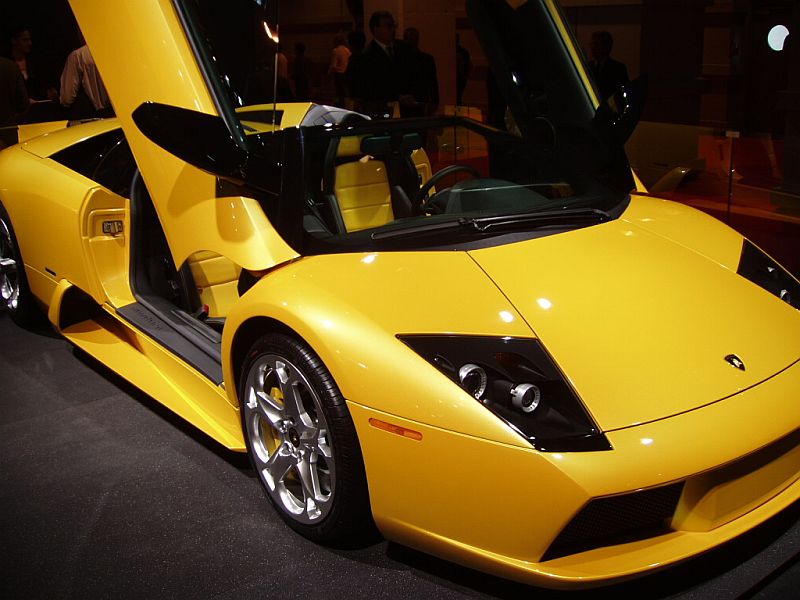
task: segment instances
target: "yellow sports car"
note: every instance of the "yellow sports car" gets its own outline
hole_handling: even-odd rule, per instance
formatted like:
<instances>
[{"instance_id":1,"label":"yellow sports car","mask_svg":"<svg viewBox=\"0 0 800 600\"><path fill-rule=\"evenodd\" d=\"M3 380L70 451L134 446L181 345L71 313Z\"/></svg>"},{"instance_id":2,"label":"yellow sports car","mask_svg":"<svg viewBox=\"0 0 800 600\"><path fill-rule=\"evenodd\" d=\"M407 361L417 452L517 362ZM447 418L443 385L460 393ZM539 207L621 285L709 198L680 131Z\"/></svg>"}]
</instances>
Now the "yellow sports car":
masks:
<instances>
[{"instance_id":1,"label":"yellow sports car","mask_svg":"<svg viewBox=\"0 0 800 600\"><path fill-rule=\"evenodd\" d=\"M0 291L4 307L20 324L32 321L40 309L61 334L228 448L249 453L267 497L287 524L306 537L328 544L368 534L375 525L384 537L493 574L548 587L593 586L639 575L695 556L758 525L800 498L800 282L742 236L701 212L647 195L631 173L622 146L642 107L637 83L601 104L558 7L550 0L468 0L466 8L507 108L504 128L455 117L376 119L362 112L308 103L264 103L242 91L242 59L253 49L224 28L258 32L266 49L278 37L273 2L258 2L222 19L228 4L180 0L70 0L112 99L117 117L61 129L0 151ZM398 89L401 114L409 105L408 90Z\"/></svg>"}]
</instances>

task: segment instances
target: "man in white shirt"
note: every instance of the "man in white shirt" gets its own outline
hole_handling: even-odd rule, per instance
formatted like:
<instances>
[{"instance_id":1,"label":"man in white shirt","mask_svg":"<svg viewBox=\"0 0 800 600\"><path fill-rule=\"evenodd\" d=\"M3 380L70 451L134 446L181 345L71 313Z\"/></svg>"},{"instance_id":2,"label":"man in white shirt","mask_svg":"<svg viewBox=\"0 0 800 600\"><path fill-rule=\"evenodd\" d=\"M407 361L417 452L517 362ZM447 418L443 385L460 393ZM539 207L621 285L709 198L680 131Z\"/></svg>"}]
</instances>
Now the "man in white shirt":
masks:
<instances>
[{"instance_id":1,"label":"man in white shirt","mask_svg":"<svg viewBox=\"0 0 800 600\"><path fill-rule=\"evenodd\" d=\"M73 120L80 119L112 116L113 112L107 92L87 45L85 44L68 55L61 77L60 104L69 110L69 118Z\"/></svg>"}]
</instances>

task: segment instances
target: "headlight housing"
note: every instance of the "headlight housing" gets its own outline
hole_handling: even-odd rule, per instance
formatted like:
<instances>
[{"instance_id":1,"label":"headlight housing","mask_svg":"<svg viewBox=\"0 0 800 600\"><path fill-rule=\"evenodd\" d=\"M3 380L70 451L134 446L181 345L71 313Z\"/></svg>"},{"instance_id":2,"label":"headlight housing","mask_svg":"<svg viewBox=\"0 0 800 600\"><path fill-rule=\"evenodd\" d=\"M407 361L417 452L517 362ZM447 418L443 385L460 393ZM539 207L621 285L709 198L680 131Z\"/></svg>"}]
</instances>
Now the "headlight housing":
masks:
<instances>
[{"instance_id":1,"label":"headlight housing","mask_svg":"<svg viewBox=\"0 0 800 600\"><path fill-rule=\"evenodd\" d=\"M540 343L534 339L461 336L399 335L400 339L540 450L554 452L611 450L610 443L594 422L578 397Z\"/></svg>"}]
</instances>

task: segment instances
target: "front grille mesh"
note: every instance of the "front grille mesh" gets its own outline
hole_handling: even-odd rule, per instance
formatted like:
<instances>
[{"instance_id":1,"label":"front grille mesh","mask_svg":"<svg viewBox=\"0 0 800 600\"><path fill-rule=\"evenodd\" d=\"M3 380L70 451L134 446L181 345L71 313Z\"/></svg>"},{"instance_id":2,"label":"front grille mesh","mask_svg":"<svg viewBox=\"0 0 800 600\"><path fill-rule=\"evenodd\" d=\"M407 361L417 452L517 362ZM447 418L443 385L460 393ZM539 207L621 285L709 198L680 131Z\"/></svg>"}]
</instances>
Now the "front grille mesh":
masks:
<instances>
[{"instance_id":1,"label":"front grille mesh","mask_svg":"<svg viewBox=\"0 0 800 600\"><path fill-rule=\"evenodd\" d=\"M579 512L561 532L542 557L544 561L600 547L643 539L670 531L669 526L685 483L680 482L671 485L615 496L592 500Z\"/></svg>"}]
</instances>

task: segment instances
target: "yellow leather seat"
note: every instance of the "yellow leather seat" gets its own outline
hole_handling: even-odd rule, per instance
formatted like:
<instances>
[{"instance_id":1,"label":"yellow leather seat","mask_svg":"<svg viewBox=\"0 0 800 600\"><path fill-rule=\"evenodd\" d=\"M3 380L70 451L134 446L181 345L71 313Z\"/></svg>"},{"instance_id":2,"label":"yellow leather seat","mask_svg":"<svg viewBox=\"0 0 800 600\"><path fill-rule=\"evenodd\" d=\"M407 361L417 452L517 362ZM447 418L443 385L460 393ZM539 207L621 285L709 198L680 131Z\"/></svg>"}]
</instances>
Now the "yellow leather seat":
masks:
<instances>
[{"instance_id":1,"label":"yellow leather seat","mask_svg":"<svg viewBox=\"0 0 800 600\"><path fill-rule=\"evenodd\" d=\"M335 176L334 191L347 232L352 232L383 225L394 220L395 216L392 209L391 192L385 163L365 154L357 160L341 164L335 168ZM431 166L424 149L413 150L411 157L423 183L431 177ZM349 137L341 140L337 154L337 158L361 155L360 137Z\"/></svg>"},{"instance_id":2,"label":"yellow leather seat","mask_svg":"<svg viewBox=\"0 0 800 600\"><path fill-rule=\"evenodd\" d=\"M208 251L200 251L192 254L187 261L198 292L201 304L207 307L209 318L225 318L233 303L239 298L238 289L238 282L241 268L229 259L214 252Z\"/></svg>"}]
</instances>

